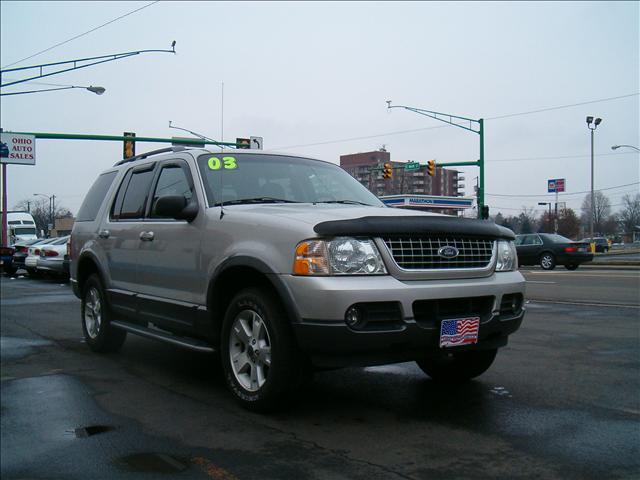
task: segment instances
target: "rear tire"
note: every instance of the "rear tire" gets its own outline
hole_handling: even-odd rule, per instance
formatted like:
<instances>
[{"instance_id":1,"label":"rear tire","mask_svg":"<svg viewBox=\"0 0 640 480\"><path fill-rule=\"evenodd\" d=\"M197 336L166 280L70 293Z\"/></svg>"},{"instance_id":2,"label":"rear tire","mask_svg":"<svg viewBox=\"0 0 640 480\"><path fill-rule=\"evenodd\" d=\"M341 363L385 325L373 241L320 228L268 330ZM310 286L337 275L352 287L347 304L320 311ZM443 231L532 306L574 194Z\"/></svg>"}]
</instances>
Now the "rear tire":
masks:
<instances>
[{"instance_id":1,"label":"rear tire","mask_svg":"<svg viewBox=\"0 0 640 480\"><path fill-rule=\"evenodd\" d=\"M458 352L449 352L436 357L431 357L416 362L423 371L435 381L446 383L458 383L467 381L480 375L486 371L492 364L497 354L497 349L481 350Z\"/></svg>"},{"instance_id":2,"label":"rear tire","mask_svg":"<svg viewBox=\"0 0 640 480\"><path fill-rule=\"evenodd\" d=\"M264 288L249 288L238 293L229 304L224 318L221 335L221 357L225 381L236 399L243 407L250 410L264 412L271 411L286 404L291 393L298 388L301 381L304 363L296 345L287 316L274 295Z\"/></svg>"},{"instance_id":3,"label":"rear tire","mask_svg":"<svg viewBox=\"0 0 640 480\"><path fill-rule=\"evenodd\" d=\"M556 267L556 262L555 258L553 254L549 252L546 252L540 255L540 265L542 269L547 270L552 270Z\"/></svg>"},{"instance_id":4,"label":"rear tire","mask_svg":"<svg viewBox=\"0 0 640 480\"><path fill-rule=\"evenodd\" d=\"M578 268L578 264L569 264L565 265L565 267L566 269L572 271L577 269Z\"/></svg>"},{"instance_id":5,"label":"rear tire","mask_svg":"<svg viewBox=\"0 0 640 480\"><path fill-rule=\"evenodd\" d=\"M93 351L101 353L115 352L120 349L126 338L127 332L123 330L117 329L111 326L112 315L108 306L101 280L97 274L91 274L82 288L81 316L83 333L86 342Z\"/></svg>"}]
</instances>

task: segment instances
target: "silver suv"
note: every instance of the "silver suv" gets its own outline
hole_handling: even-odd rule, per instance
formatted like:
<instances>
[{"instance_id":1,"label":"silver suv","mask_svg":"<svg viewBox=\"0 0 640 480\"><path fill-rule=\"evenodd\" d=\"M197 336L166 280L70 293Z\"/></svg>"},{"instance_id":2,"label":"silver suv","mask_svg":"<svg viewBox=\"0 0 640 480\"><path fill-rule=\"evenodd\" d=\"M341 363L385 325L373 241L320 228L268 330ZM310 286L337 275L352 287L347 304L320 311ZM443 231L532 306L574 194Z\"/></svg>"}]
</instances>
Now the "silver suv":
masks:
<instances>
[{"instance_id":1,"label":"silver suv","mask_svg":"<svg viewBox=\"0 0 640 480\"><path fill-rule=\"evenodd\" d=\"M75 294L81 299L82 327L87 344L96 352L116 351L129 332L199 351L218 353L230 391L245 407L263 411L278 406L315 369L414 361L436 381L463 381L482 374L493 363L497 350L522 323L524 280L518 271L513 232L489 222L385 207L375 196L335 164L291 155L239 150L226 151L173 147L123 160L100 175L84 200L71 236L71 280Z\"/></svg>"}]
</instances>

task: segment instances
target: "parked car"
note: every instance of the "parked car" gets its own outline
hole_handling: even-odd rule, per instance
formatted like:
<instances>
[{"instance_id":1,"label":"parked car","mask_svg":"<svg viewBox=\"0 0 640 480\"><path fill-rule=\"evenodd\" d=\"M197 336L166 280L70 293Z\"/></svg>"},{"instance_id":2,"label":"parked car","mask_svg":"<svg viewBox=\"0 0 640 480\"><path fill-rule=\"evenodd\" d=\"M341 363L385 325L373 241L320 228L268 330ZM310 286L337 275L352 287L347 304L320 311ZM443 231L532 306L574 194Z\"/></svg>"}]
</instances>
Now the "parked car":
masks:
<instances>
[{"instance_id":1,"label":"parked car","mask_svg":"<svg viewBox=\"0 0 640 480\"><path fill-rule=\"evenodd\" d=\"M595 242L595 252L605 252L609 251L610 247L609 241L603 237L596 237L592 239L590 238L586 238L579 241L581 242L590 244Z\"/></svg>"},{"instance_id":2,"label":"parked car","mask_svg":"<svg viewBox=\"0 0 640 480\"><path fill-rule=\"evenodd\" d=\"M581 263L592 261L594 255L588 251L589 247L587 243L581 242L575 242L567 238L556 234L539 233L535 234L529 234L517 235L515 241L519 265L539 265L546 270L553 270L556 265L564 265L567 270L576 270Z\"/></svg>"},{"instance_id":3,"label":"parked car","mask_svg":"<svg viewBox=\"0 0 640 480\"><path fill-rule=\"evenodd\" d=\"M14 245L14 251L12 260L15 270L25 269L25 260L28 255L28 251L30 246L34 246L48 241L50 239L36 239L34 240L29 240L16 242Z\"/></svg>"},{"instance_id":4,"label":"parked car","mask_svg":"<svg viewBox=\"0 0 640 480\"><path fill-rule=\"evenodd\" d=\"M98 353L119 350L128 332L203 352L218 352L228 389L245 408L262 411L277 407L294 397L291 393L314 369L413 361L435 381L462 382L484 373L523 320L525 280L518 270L513 232L491 222L389 208L344 170L332 163L286 154L240 150L219 151L174 147L122 160L100 175L89 191L79 211L71 235L71 285L80 300L81 326L87 346Z\"/></svg>"},{"instance_id":5,"label":"parked car","mask_svg":"<svg viewBox=\"0 0 640 480\"><path fill-rule=\"evenodd\" d=\"M65 272L64 258L67 252L67 246L70 236L61 237L53 243L43 245L40 249L40 255L37 261L37 272L46 272L64 276L68 275L68 270Z\"/></svg>"},{"instance_id":6,"label":"parked car","mask_svg":"<svg viewBox=\"0 0 640 480\"><path fill-rule=\"evenodd\" d=\"M36 243L28 247L28 251L25 260L25 269L30 276L36 277L40 274L37 270L37 263L40 256L40 250L43 246L52 244L54 242L59 239L56 237L45 239L44 241Z\"/></svg>"}]
</instances>

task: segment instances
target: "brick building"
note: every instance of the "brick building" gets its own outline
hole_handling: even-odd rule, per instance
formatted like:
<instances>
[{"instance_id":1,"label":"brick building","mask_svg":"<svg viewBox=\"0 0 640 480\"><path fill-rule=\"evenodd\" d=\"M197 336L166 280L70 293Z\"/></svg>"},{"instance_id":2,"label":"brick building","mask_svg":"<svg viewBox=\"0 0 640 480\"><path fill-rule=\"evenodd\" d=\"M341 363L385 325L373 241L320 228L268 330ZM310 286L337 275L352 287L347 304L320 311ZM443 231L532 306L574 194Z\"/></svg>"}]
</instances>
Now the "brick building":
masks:
<instances>
[{"instance_id":1,"label":"brick building","mask_svg":"<svg viewBox=\"0 0 640 480\"><path fill-rule=\"evenodd\" d=\"M436 174L433 178L427 174L426 162L416 170L405 170L404 165L408 162L392 161L388 151L382 150L340 156L340 166L377 196L407 194L439 195L448 196L461 196L460 192L463 186L460 182L465 179L457 171L436 167ZM382 166L388 162L394 167L392 179L384 179L382 173Z\"/></svg>"}]
</instances>

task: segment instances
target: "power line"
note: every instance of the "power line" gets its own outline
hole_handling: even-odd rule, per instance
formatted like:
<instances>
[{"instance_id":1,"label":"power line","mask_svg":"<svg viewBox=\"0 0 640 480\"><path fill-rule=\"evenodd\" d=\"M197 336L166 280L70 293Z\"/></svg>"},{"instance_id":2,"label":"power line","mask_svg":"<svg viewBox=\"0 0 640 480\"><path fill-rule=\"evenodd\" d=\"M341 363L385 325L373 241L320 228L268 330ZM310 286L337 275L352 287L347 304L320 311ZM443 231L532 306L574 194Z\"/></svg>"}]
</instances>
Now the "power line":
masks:
<instances>
[{"instance_id":1,"label":"power line","mask_svg":"<svg viewBox=\"0 0 640 480\"><path fill-rule=\"evenodd\" d=\"M528 111L491 117L486 118L485 120L492 120L508 118L517 116L526 115L561 109L590 104L625 98L640 95L640 91L639 93L635 93L612 97L570 104Z\"/></svg>"},{"instance_id":2,"label":"power line","mask_svg":"<svg viewBox=\"0 0 640 480\"><path fill-rule=\"evenodd\" d=\"M105 23L73 37L58 43L54 45L29 56L21 59L17 61L2 67L3 69L17 64L46 52L77 39L115 22L126 17L151 6L159 2L161 0L155 0L148 4L124 14Z\"/></svg>"},{"instance_id":3,"label":"power line","mask_svg":"<svg viewBox=\"0 0 640 480\"><path fill-rule=\"evenodd\" d=\"M340 139L334 140L322 141L308 144L304 144L276 147L272 150L284 150L294 148L298 148L323 145L376 138L423 131L444 128L448 128L450 125L440 125L415 129L389 132L358 137ZM578 106L597 103L626 98L640 95L640 92L630 94L587 101L557 106L534 110L526 111L485 118L485 120L495 120L549 111L556 110Z\"/></svg>"},{"instance_id":4,"label":"power line","mask_svg":"<svg viewBox=\"0 0 640 480\"><path fill-rule=\"evenodd\" d=\"M523 194L519 195L509 194L500 194L485 193L486 196L502 197L528 198L529 197L547 197L551 194ZM610 190L640 184L640 182L634 182L632 183L604 188L596 189L599 191ZM559 193L559 195L563 197L582 194L590 193L590 190L586 191L567 193Z\"/></svg>"}]
</instances>

